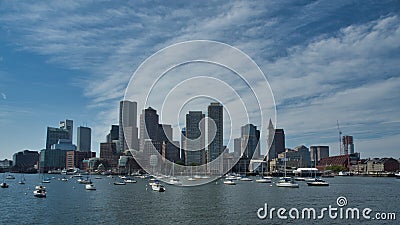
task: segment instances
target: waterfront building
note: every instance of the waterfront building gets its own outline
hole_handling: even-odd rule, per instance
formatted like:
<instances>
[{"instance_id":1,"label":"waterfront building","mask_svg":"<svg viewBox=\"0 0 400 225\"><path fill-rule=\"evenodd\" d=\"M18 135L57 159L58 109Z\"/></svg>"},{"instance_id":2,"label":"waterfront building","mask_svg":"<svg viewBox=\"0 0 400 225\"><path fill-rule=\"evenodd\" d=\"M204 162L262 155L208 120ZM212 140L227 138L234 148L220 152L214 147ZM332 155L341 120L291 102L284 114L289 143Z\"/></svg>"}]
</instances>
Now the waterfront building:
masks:
<instances>
[{"instance_id":1,"label":"waterfront building","mask_svg":"<svg viewBox=\"0 0 400 225\"><path fill-rule=\"evenodd\" d=\"M120 155L121 154L117 152L117 147L116 142L113 142L109 143L100 143L100 159L104 160L105 161L107 165L105 165L107 169L116 169L118 165L118 160Z\"/></svg>"},{"instance_id":2,"label":"waterfront building","mask_svg":"<svg viewBox=\"0 0 400 225\"><path fill-rule=\"evenodd\" d=\"M120 102L119 121L119 143L118 152L123 152L129 148L138 150L139 148L138 136L137 119L137 102L134 102L125 100Z\"/></svg>"},{"instance_id":3,"label":"waterfront building","mask_svg":"<svg viewBox=\"0 0 400 225\"><path fill-rule=\"evenodd\" d=\"M223 107L220 103L216 102L212 102L208 107L208 142L210 142L208 148L207 157L207 161L208 163L218 158L218 157L223 151ZM215 123L215 127L210 124L214 122ZM214 134L215 133L214 139L211 135Z\"/></svg>"},{"instance_id":4,"label":"waterfront building","mask_svg":"<svg viewBox=\"0 0 400 225\"><path fill-rule=\"evenodd\" d=\"M80 126L77 130L77 150L83 152L90 152L91 150L91 128L87 127Z\"/></svg>"},{"instance_id":5,"label":"waterfront building","mask_svg":"<svg viewBox=\"0 0 400 225\"><path fill-rule=\"evenodd\" d=\"M5 160L0 160L0 172L8 172L12 166L13 165L13 161L12 160L4 159Z\"/></svg>"},{"instance_id":6,"label":"waterfront building","mask_svg":"<svg viewBox=\"0 0 400 225\"><path fill-rule=\"evenodd\" d=\"M399 163L396 159L390 158L373 158L375 159L368 160L367 163L367 171L369 174L373 174L385 172L395 172L399 171Z\"/></svg>"},{"instance_id":7,"label":"waterfront building","mask_svg":"<svg viewBox=\"0 0 400 225\"><path fill-rule=\"evenodd\" d=\"M45 173L49 171L50 170L64 169L66 165L66 150L64 150L56 148L57 149L45 149L41 150L40 154L39 167L40 172Z\"/></svg>"},{"instance_id":8,"label":"waterfront building","mask_svg":"<svg viewBox=\"0 0 400 225\"><path fill-rule=\"evenodd\" d=\"M335 156L330 157L322 158L317 165L317 168L320 170L326 170L326 167L335 166L342 166L346 168L346 170L350 170L351 166L357 164L360 159L360 154L358 153L353 153L355 154L351 154Z\"/></svg>"},{"instance_id":9,"label":"waterfront building","mask_svg":"<svg viewBox=\"0 0 400 225\"><path fill-rule=\"evenodd\" d=\"M315 165L311 163L310 151L309 150L306 146L302 145L294 148L293 151L298 153L298 157L299 161L298 167L315 167Z\"/></svg>"},{"instance_id":10,"label":"waterfront building","mask_svg":"<svg viewBox=\"0 0 400 225\"><path fill-rule=\"evenodd\" d=\"M205 115L200 111L190 111L186 116L186 131L185 136L187 139L185 145L185 165L200 165L206 163L205 156L205 140L204 136L205 132L205 125L204 121Z\"/></svg>"},{"instance_id":11,"label":"waterfront building","mask_svg":"<svg viewBox=\"0 0 400 225\"><path fill-rule=\"evenodd\" d=\"M318 164L321 160L321 159L329 157L329 146L310 146L310 151L311 165L313 165ZM315 164L315 160L316 158L316 162Z\"/></svg>"},{"instance_id":12,"label":"waterfront building","mask_svg":"<svg viewBox=\"0 0 400 225\"><path fill-rule=\"evenodd\" d=\"M278 153L279 154L285 151L285 137L284 130L282 129L275 129L272 123L271 119L269 120L268 131L267 148L269 147L268 153L267 153L266 157L268 161L278 157Z\"/></svg>"},{"instance_id":13,"label":"waterfront building","mask_svg":"<svg viewBox=\"0 0 400 225\"><path fill-rule=\"evenodd\" d=\"M162 145L162 153L163 159L166 159L172 162L175 162L180 161L180 153L179 142L177 141L170 142L168 141L164 141Z\"/></svg>"},{"instance_id":14,"label":"waterfront building","mask_svg":"<svg viewBox=\"0 0 400 225\"><path fill-rule=\"evenodd\" d=\"M28 172L28 170L31 170L38 164L39 160L39 153L36 151L35 151L26 150L15 153L13 156L13 166L16 171L23 172Z\"/></svg>"},{"instance_id":15,"label":"waterfront building","mask_svg":"<svg viewBox=\"0 0 400 225\"><path fill-rule=\"evenodd\" d=\"M82 170L84 169L83 162L83 160L91 158L96 156L95 152L91 152L71 151L66 151L66 163L65 168L78 168Z\"/></svg>"}]
</instances>

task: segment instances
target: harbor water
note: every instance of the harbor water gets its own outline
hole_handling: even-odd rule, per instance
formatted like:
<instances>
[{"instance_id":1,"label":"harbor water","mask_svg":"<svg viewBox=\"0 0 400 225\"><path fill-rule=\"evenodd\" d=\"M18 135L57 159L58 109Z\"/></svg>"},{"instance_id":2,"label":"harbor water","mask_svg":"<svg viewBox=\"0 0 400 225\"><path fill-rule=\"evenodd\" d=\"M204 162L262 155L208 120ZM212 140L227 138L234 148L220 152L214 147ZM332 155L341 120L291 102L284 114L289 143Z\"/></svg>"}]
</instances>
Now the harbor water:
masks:
<instances>
[{"instance_id":1,"label":"harbor water","mask_svg":"<svg viewBox=\"0 0 400 225\"><path fill-rule=\"evenodd\" d=\"M148 179L135 178L137 183L122 185L113 185L114 179L104 176L100 179L91 178L97 188L96 192L85 190L85 185L77 183L77 178L68 177L68 181L61 181L62 175L46 175L51 179L51 183L46 183L47 193L47 198L34 198L33 193L34 187L39 184L39 174L25 175L26 184L18 184L20 174L15 174L16 180L4 180L9 184L9 188L0 188L1 209L0 224L285 224L289 223L294 224L400 224L400 198L398 194L400 190L400 179L388 177L342 177L326 178L330 185L326 187L312 187L301 181L299 188L279 188L273 183L257 183L254 176L252 181L237 181L235 185L224 185L221 179L205 185L193 187L182 187L165 184L166 192L156 192L151 189ZM293 207L300 211L305 208L315 208L318 215L321 209L326 207L346 208L371 209L371 219L359 218L339 218L331 219L326 211L322 219L294 218L280 219L274 210L272 219L268 213L265 219L260 219L256 212L260 210L262 215L267 204L268 212L272 208L284 208L288 211ZM395 213L397 219L385 220L378 220L373 216L377 213ZM344 197L347 204L339 207L337 201L339 197Z\"/></svg>"}]
</instances>

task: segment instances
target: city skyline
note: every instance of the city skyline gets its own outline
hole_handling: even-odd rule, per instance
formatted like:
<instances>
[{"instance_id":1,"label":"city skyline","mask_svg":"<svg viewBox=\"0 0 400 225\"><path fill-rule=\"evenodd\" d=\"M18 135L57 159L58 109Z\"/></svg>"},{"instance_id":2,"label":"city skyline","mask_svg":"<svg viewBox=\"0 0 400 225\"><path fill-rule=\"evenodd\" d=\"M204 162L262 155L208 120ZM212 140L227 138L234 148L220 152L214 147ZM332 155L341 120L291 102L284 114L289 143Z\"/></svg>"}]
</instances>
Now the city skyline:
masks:
<instances>
[{"instance_id":1,"label":"city skyline","mask_svg":"<svg viewBox=\"0 0 400 225\"><path fill-rule=\"evenodd\" d=\"M118 124L119 103L132 73L146 58L160 49L174 43L195 39L209 39L224 42L242 50L255 60L267 77L273 91L277 107L277 127L285 129L286 145L292 147L300 145L328 145L332 155L339 155L339 143L336 123L338 119L343 135L353 136L355 151L360 152L362 158L386 156L400 158L400 153L397 149L400 132L400 119L398 115L399 79L398 54L400 35L398 31L400 26L399 7L397 2L363 2L362 8L357 1L350 1L299 3L261 2L221 2L205 6L199 3L189 3L183 6L160 4L158 11L149 3L100 4L76 2L76 4L59 2L50 4L43 2L32 4L24 2L3 2L0 13L0 49L0 159L11 158L14 153L23 150L41 150L45 147L46 127L63 118L72 119L77 127L81 125L92 128L92 149L98 153L100 144L109 130L111 124ZM265 143L260 150L265 155ZM206 113L206 108L195 108ZM258 127L268 125L253 123ZM76 140L76 130L72 139ZM63 14L55 13L62 9ZM239 131L232 137L238 137Z\"/></svg>"}]
</instances>

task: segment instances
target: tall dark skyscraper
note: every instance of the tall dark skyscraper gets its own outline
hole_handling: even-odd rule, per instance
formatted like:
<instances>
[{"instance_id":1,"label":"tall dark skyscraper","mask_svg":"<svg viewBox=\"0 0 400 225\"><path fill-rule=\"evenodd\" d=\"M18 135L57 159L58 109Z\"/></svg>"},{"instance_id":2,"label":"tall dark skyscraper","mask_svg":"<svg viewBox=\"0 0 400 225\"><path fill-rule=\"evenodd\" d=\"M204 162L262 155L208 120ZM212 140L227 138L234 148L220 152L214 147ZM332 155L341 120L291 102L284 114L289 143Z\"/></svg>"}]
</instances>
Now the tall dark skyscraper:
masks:
<instances>
[{"instance_id":1,"label":"tall dark skyscraper","mask_svg":"<svg viewBox=\"0 0 400 225\"><path fill-rule=\"evenodd\" d=\"M158 137L159 129L160 131L159 121L159 117L155 109L148 107L147 109L143 110L141 115L140 116L140 150L144 150L144 144L145 140L152 139L150 140L156 141L160 141ZM162 149L158 149L159 152Z\"/></svg>"},{"instance_id":2,"label":"tall dark skyscraper","mask_svg":"<svg viewBox=\"0 0 400 225\"><path fill-rule=\"evenodd\" d=\"M250 159L254 156L255 158L259 158L260 154L260 143L259 145L260 137L260 132L257 128L257 127L252 124L248 124L241 127L241 147L243 150L243 155L242 157Z\"/></svg>"},{"instance_id":3,"label":"tall dark skyscraper","mask_svg":"<svg viewBox=\"0 0 400 225\"><path fill-rule=\"evenodd\" d=\"M267 156L267 160L271 160L275 158L277 158L278 154L279 154L285 151L285 137L284 130L282 129L275 129L273 125L271 120L269 120L268 133L268 140L267 147L271 146L270 147Z\"/></svg>"},{"instance_id":4,"label":"tall dark skyscraper","mask_svg":"<svg viewBox=\"0 0 400 225\"><path fill-rule=\"evenodd\" d=\"M110 132L107 136L107 143L110 143L114 141L118 141L119 139L119 125L112 125Z\"/></svg>"},{"instance_id":5,"label":"tall dark skyscraper","mask_svg":"<svg viewBox=\"0 0 400 225\"><path fill-rule=\"evenodd\" d=\"M91 150L91 128L87 127L85 127L79 126L77 130L77 150L79 151L86 152L90 152Z\"/></svg>"},{"instance_id":6,"label":"tall dark skyscraper","mask_svg":"<svg viewBox=\"0 0 400 225\"><path fill-rule=\"evenodd\" d=\"M125 101L120 101L119 124L119 146L118 151L121 152L126 150L130 148L138 149L138 139L137 116L137 102Z\"/></svg>"},{"instance_id":7,"label":"tall dark skyscraper","mask_svg":"<svg viewBox=\"0 0 400 225\"><path fill-rule=\"evenodd\" d=\"M190 111L186 116L186 132L185 134L187 139L185 145L185 165L197 165L204 164L206 160L205 159L205 137L204 139L205 131L205 123L199 123L206 117L201 111Z\"/></svg>"},{"instance_id":8,"label":"tall dark skyscraper","mask_svg":"<svg viewBox=\"0 0 400 225\"><path fill-rule=\"evenodd\" d=\"M211 103L208 107L208 115L209 119L208 124L209 122L208 129L208 142L210 142L209 146L208 147L207 161L210 162L216 159L223 151L224 150L223 145L223 106L219 103ZM215 123L216 127L215 136L213 140L211 134L213 134L214 133L212 129L214 127L210 126L211 121L212 119ZM212 140L210 143L211 138Z\"/></svg>"}]
</instances>

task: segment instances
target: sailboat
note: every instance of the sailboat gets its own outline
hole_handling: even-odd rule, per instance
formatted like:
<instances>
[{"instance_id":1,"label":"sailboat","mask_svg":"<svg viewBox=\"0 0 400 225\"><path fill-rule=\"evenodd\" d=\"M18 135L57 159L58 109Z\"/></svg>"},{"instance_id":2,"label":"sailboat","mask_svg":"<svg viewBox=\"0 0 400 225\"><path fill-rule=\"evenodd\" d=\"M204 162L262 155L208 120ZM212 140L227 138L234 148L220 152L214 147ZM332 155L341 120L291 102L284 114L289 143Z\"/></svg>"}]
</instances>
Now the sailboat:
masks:
<instances>
[{"instance_id":1,"label":"sailboat","mask_svg":"<svg viewBox=\"0 0 400 225\"><path fill-rule=\"evenodd\" d=\"M182 185L181 180L180 182L179 178L175 177L174 170L175 163L173 163L172 166L172 177L170 179L168 183L170 184L177 185Z\"/></svg>"},{"instance_id":2,"label":"sailboat","mask_svg":"<svg viewBox=\"0 0 400 225\"><path fill-rule=\"evenodd\" d=\"M314 180L310 181L307 182L307 185L310 186L329 186L329 183L321 179L316 177L317 171L315 171L314 178ZM316 159L314 160L315 164L315 168L316 166Z\"/></svg>"},{"instance_id":3,"label":"sailboat","mask_svg":"<svg viewBox=\"0 0 400 225\"><path fill-rule=\"evenodd\" d=\"M21 174L21 178L19 182L17 183L21 184L25 184L25 180L26 182L24 175L25 174Z\"/></svg>"},{"instance_id":4,"label":"sailboat","mask_svg":"<svg viewBox=\"0 0 400 225\"><path fill-rule=\"evenodd\" d=\"M295 188L299 188L299 184L294 181L295 180L290 177L286 177L286 162L287 160L286 155L286 151L285 153L284 164L284 177L279 180L276 184L277 187L284 187Z\"/></svg>"},{"instance_id":5,"label":"sailboat","mask_svg":"<svg viewBox=\"0 0 400 225\"><path fill-rule=\"evenodd\" d=\"M272 181L272 179L265 177L264 178L263 164L265 163L261 163L262 167L261 178L257 179L256 180L257 183L271 183Z\"/></svg>"}]
</instances>

